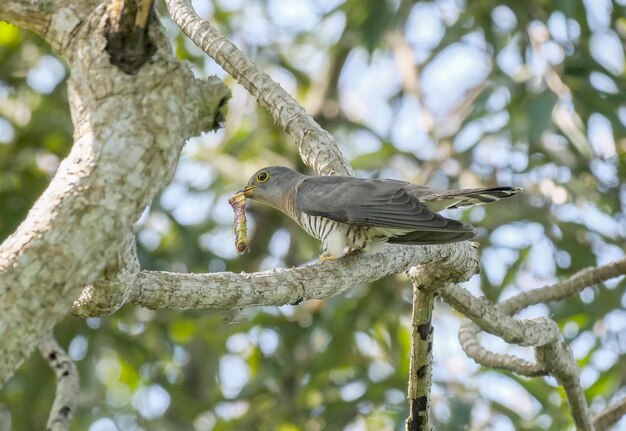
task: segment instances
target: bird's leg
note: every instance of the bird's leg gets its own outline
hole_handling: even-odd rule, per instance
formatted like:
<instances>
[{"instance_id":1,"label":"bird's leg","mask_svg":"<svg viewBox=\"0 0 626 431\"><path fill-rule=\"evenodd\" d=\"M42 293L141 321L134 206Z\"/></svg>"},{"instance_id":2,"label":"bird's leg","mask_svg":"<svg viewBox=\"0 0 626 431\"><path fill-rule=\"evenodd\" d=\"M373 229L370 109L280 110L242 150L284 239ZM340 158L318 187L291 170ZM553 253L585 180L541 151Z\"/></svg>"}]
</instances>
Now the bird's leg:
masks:
<instances>
[{"instance_id":1,"label":"bird's leg","mask_svg":"<svg viewBox=\"0 0 626 431\"><path fill-rule=\"evenodd\" d=\"M363 250L358 248L347 247L343 253L339 256L338 257L327 254L327 250L321 255L319 257L319 261L330 261L346 257L355 255L359 253L363 252Z\"/></svg>"},{"instance_id":2,"label":"bird's leg","mask_svg":"<svg viewBox=\"0 0 626 431\"><path fill-rule=\"evenodd\" d=\"M332 255L326 244L324 244L323 251L321 255L319 256L318 260L321 262L327 261L331 261L336 259L336 257Z\"/></svg>"}]
</instances>

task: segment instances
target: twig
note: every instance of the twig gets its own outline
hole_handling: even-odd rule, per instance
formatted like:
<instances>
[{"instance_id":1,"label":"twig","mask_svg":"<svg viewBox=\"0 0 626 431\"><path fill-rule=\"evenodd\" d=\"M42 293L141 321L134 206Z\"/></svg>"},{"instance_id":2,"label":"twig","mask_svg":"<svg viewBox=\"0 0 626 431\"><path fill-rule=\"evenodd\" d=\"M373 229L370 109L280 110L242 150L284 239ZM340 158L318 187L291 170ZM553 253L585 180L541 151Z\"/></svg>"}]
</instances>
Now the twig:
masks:
<instances>
[{"instance_id":1,"label":"twig","mask_svg":"<svg viewBox=\"0 0 626 431\"><path fill-rule=\"evenodd\" d=\"M529 306L540 303L545 303L566 298L580 292L586 288L595 284L626 274L626 257L615 261L603 266L586 268L576 273L566 280L544 287L523 292L516 295L498 304L498 307L507 314L511 315Z\"/></svg>"},{"instance_id":2,"label":"twig","mask_svg":"<svg viewBox=\"0 0 626 431\"><path fill-rule=\"evenodd\" d=\"M512 317L504 313L490 301L485 298L472 296L468 291L449 282L441 290L441 298L458 311L475 322L485 331L500 337L506 342L523 346L537 346L544 345L559 339L560 333L552 320L545 317L540 317L523 321Z\"/></svg>"},{"instance_id":3,"label":"twig","mask_svg":"<svg viewBox=\"0 0 626 431\"><path fill-rule=\"evenodd\" d=\"M522 321L508 316L484 298L476 298L462 288L448 284L441 291L442 296L448 303L474 321L484 330L502 338L507 342L524 346L536 346L537 370L544 368L546 372L555 377L558 383L564 388L577 430L588 431L593 430L589 413L589 409L580 384L579 369L570 351L562 344L559 331L555 322L549 318L543 317Z\"/></svg>"},{"instance_id":4,"label":"twig","mask_svg":"<svg viewBox=\"0 0 626 431\"><path fill-rule=\"evenodd\" d=\"M594 431L589 409L580 381L580 370L572 354L571 350L559 340L536 348L536 355L538 362L544 366L546 370L551 374L564 389L569 405L569 409L572 415L577 431Z\"/></svg>"},{"instance_id":5,"label":"twig","mask_svg":"<svg viewBox=\"0 0 626 431\"><path fill-rule=\"evenodd\" d=\"M594 284L626 274L626 257L603 266L594 268L587 268L575 274L566 280L549 286L521 293L482 313L473 313L471 305L489 303L481 298L475 298L468 293L451 287L443 292L441 296L474 321L462 324L459 334L459 339L464 350L469 356L482 365L505 369L527 376L539 375L547 373L553 376L564 389L577 430L593 430L594 426L580 381L580 370L570 351L562 342L556 325L551 319L540 318L522 322L511 317L504 318L503 314L511 315L533 304L544 303L571 296ZM486 350L477 342L480 328L501 337L506 341L517 344L536 347L535 352L538 363L532 363L510 355L500 355ZM529 327L530 323L541 319L549 331L543 331L542 340L538 343L537 333ZM552 337L547 339L543 336L552 332ZM534 342L530 342L529 336L534 336ZM516 337L525 334L521 340Z\"/></svg>"},{"instance_id":6,"label":"twig","mask_svg":"<svg viewBox=\"0 0 626 431\"><path fill-rule=\"evenodd\" d=\"M622 275L626 273L626 257L603 266L587 268L578 272L569 278L558 283L518 294L498 304L496 308L509 316L531 305L563 299L578 293L589 286ZM477 318L475 322L467 320L462 323L459 333L459 339L463 348L467 355L481 365L504 369L526 376L534 376L546 374L543 367L539 364L526 361L511 355L502 355L491 352L483 348L478 341L478 335L481 330L479 326L497 336L501 335L500 322L491 322L491 318L487 323L480 324ZM454 294L462 299L463 303L469 303L475 300L481 303L486 301L482 299L470 297L464 298L469 293L457 292ZM491 329L487 329L486 324L489 324ZM487 316L481 316L484 320Z\"/></svg>"},{"instance_id":7,"label":"twig","mask_svg":"<svg viewBox=\"0 0 626 431\"><path fill-rule=\"evenodd\" d=\"M488 367L506 370L528 377L534 377L546 375L546 372L540 364L522 359L514 355L493 353L479 344L478 335L481 331L479 326L469 319L465 319L461 324L458 335L461 346L465 353L478 364L483 366Z\"/></svg>"},{"instance_id":8,"label":"twig","mask_svg":"<svg viewBox=\"0 0 626 431\"><path fill-rule=\"evenodd\" d=\"M298 145L302 160L320 175L353 175L353 171L348 162L341 153L333 137L323 129L304 110L279 84L275 82L238 48L207 21L197 15L186 0L166 0L168 11L173 20L194 43L217 62L222 68L232 76L256 99L258 103L269 111L276 124L292 136Z\"/></svg>"},{"instance_id":9,"label":"twig","mask_svg":"<svg viewBox=\"0 0 626 431\"><path fill-rule=\"evenodd\" d=\"M47 431L66 431L70 429L70 423L76 407L76 403L79 393L79 377L75 364L69 357L65 351L56 341L51 333L47 335L39 346L39 350L44 358L55 373L57 380L57 384L54 401L47 424Z\"/></svg>"},{"instance_id":10,"label":"twig","mask_svg":"<svg viewBox=\"0 0 626 431\"><path fill-rule=\"evenodd\" d=\"M596 431L600 431L605 430L619 421L626 413L626 396L617 402L609 406L597 414L593 416L593 421Z\"/></svg>"}]
</instances>

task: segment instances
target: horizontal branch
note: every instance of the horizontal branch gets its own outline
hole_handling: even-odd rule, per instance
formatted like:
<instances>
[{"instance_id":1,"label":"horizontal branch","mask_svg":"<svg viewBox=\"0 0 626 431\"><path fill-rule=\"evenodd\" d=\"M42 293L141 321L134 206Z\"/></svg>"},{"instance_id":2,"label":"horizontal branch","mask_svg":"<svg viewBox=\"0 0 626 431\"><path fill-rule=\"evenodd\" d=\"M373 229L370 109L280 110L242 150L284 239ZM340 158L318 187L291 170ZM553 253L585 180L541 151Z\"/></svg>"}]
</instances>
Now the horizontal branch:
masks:
<instances>
[{"instance_id":1,"label":"horizontal branch","mask_svg":"<svg viewBox=\"0 0 626 431\"><path fill-rule=\"evenodd\" d=\"M626 257L602 266L586 268L576 273L567 279L547 286L522 292L498 304L498 308L507 314L512 315L527 307L540 303L544 303L564 299L580 292L587 287L600 283L619 276L626 275Z\"/></svg>"},{"instance_id":2,"label":"horizontal branch","mask_svg":"<svg viewBox=\"0 0 626 431\"><path fill-rule=\"evenodd\" d=\"M214 308L233 309L254 306L282 305L296 303L315 298L319 299L329 297L384 277L404 271L413 265L436 266L445 261L457 266L459 277L467 279L476 272L478 258L477 249L467 242L450 245L430 246L386 246L383 252L370 256L356 255L332 261L319 262L312 265L289 269L276 269L252 274L223 272L219 273L193 274L142 271L135 280L129 302L152 309L165 308L187 309L196 308Z\"/></svg>"}]
</instances>

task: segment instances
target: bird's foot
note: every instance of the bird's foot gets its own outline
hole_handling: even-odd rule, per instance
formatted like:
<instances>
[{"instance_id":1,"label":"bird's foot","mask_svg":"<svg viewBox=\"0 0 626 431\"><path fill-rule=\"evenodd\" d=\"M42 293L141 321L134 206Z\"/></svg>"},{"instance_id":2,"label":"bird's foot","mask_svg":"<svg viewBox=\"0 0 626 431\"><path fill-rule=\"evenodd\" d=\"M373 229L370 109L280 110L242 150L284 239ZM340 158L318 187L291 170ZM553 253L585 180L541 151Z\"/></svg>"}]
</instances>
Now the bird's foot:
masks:
<instances>
[{"instance_id":1,"label":"bird's foot","mask_svg":"<svg viewBox=\"0 0 626 431\"><path fill-rule=\"evenodd\" d=\"M360 253L364 251L361 249L352 248L348 248L339 256L335 256L324 254L320 255L319 257L319 261L322 262L327 261L331 261L342 258L355 255Z\"/></svg>"}]
</instances>

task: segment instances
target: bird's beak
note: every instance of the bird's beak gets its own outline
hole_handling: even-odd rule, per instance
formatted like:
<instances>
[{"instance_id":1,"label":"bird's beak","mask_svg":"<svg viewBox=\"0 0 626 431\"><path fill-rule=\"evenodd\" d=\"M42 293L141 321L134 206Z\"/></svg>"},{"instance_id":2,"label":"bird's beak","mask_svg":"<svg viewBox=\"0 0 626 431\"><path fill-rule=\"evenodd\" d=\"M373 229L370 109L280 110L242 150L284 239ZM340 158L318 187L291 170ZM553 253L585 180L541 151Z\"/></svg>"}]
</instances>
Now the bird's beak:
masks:
<instances>
[{"instance_id":1,"label":"bird's beak","mask_svg":"<svg viewBox=\"0 0 626 431\"><path fill-rule=\"evenodd\" d=\"M247 198L249 192L256 188L256 186L246 186L238 191L233 197L234 198L236 198L242 195Z\"/></svg>"}]
</instances>

